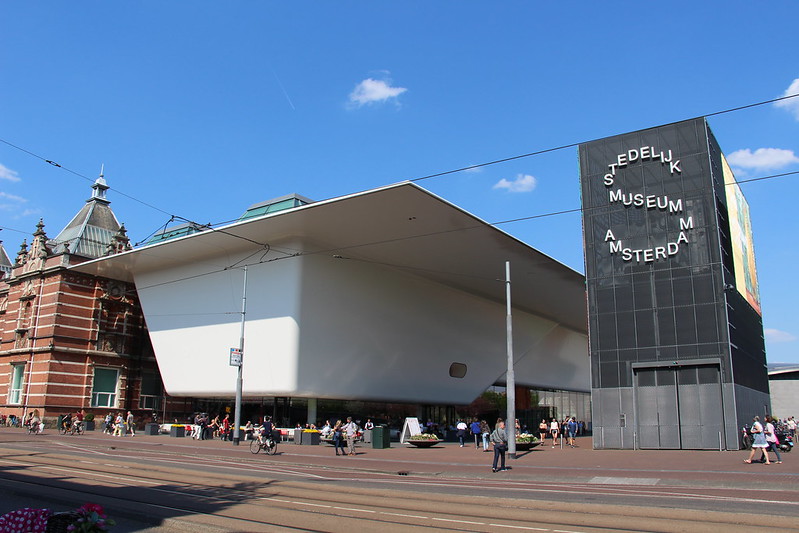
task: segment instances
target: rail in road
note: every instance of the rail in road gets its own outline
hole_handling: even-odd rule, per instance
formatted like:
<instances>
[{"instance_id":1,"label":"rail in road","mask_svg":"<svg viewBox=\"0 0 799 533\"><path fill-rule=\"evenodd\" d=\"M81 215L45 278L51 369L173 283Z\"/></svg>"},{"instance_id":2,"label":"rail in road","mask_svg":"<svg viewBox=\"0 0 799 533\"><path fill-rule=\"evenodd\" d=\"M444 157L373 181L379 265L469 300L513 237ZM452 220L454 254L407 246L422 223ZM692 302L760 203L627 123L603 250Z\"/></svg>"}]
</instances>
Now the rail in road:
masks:
<instances>
[{"instance_id":1,"label":"rail in road","mask_svg":"<svg viewBox=\"0 0 799 533\"><path fill-rule=\"evenodd\" d=\"M0 477L5 487L21 493L37 494L78 504L96 500L114 513L132 513L147 521L173 524L177 521L195 531L349 531L353 530L410 531L429 529L457 531L692 531L745 528L749 531L797 528L799 507L795 492L725 488L709 489L648 484L648 478L608 479L606 483L579 483L491 477L473 478L448 474L432 476L365 469L352 458L323 466L306 463L301 456L254 457L246 450L207 449L191 454L184 449L141 442L119 443L78 438L69 440L53 438L0 443Z\"/></svg>"}]
</instances>

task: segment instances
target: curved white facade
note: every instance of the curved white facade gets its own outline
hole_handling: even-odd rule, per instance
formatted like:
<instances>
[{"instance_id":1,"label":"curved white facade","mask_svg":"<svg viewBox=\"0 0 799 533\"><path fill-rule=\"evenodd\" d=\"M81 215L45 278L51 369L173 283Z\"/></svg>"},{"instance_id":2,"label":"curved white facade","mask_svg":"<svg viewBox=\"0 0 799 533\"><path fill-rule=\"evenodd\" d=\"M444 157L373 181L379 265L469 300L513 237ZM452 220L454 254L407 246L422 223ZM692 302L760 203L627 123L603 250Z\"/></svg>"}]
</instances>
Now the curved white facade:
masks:
<instances>
[{"instance_id":1,"label":"curved white facade","mask_svg":"<svg viewBox=\"0 0 799 533\"><path fill-rule=\"evenodd\" d=\"M229 350L239 344L243 282L242 264L249 263L247 278L243 389L244 397L287 396L467 404L492 384L503 382L506 368L505 284L495 279L503 274L505 259L519 268L518 282L513 280L515 376L518 385L586 391L590 389L587 336L577 325L586 323L583 277L483 222L475 227L475 218L415 186L406 184L320 204L314 204L230 227L224 234L206 232L93 262L93 273L110 277L131 277L135 281L167 393L179 396L231 396L235 393L236 368L229 365ZM248 229L247 238L270 244L268 255L230 235L238 228ZM468 369L463 379L449 376L450 364L463 363ZM427 222L409 228L404 210ZM338 208L345 200L353 200L342 213ZM465 226L464 231L453 231L453 224ZM474 258L474 248L484 251Z\"/></svg>"}]
</instances>

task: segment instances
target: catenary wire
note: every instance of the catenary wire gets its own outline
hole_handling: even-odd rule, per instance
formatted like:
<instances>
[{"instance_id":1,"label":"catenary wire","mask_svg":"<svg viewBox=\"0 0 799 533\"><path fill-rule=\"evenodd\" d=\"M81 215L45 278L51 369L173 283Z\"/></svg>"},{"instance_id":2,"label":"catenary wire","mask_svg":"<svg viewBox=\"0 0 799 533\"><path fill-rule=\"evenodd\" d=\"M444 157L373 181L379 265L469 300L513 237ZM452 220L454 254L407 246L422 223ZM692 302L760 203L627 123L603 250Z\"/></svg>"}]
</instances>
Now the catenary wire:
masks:
<instances>
[{"instance_id":1,"label":"catenary wire","mask_svg":"<svg viewBox=\"0 0 799 533\"><path fill-rule=\"evenodd\" d=\"M416 182L452 174L464 171L488 166L557 151L578 146L583 143L579 141L558 146L478 164L410 179L406 181ZM716 116L752 108L798 97L799 93L783 96L732 108L725 109L702 115L702 117ZM12 143L0 137L0 142L12 147L54 166L91 182L95 181L85 175L70 169L52 160L46 158ZM110 188L117 193L141 204L163 213L211 230L213 226L225 224L233 221L205 225L198 224L183 217L179 217L153 205L125 193L115 188ZM262 246L267 246L263 243L256 243Z\"/></svg>"},{"instance_id":2,"label":"catenary wire","mask_svg":"<svg viewBox=\"0 0 799 533\"><path fill-rule=\"evenodd\" d=\"M54 166L81 178L94 184L95 180L87 176L62 165L52 160L48 159L16 145L4 139L0 138L0 142L12 147ZM172 214L149 203L139 199L122 191L113 187L108 187L112 190L121 195L138 203L167 215L171 215Z\"/></svg>"},{"instance_id":3,"label":"catenary wire","mask_svg":"<svg viewBox=\"0 0 799 533\"><path fill-rule=\"evenodd\" d=\"M257 250L234 265L182 278L178 278L147 286L140 287L139 290L143 290L153 288L235 269L260 265L290 258L329 254L334 254L333 258L369 262L402 269L475 277L464 274L431 270L405 265L371 261L342 255L335 252L377 245L462 231L468 231L483 228L487 226L491 227L552 216L588 211L607 209L609 206L595 206L590 208L579 208L539 214L500 221L483 223L470 226L420 234L410 235L396 238L312 251L299 251L291 255L263 260L264 256L257 262L240 265L243 261L253 256L261 250ZM747 179L724 184L725 187L745 183L756 182L799 174L799 171L789 172ZM703 187L681 192L688 193L703 190Z\"/></svg>"}]
</instances>

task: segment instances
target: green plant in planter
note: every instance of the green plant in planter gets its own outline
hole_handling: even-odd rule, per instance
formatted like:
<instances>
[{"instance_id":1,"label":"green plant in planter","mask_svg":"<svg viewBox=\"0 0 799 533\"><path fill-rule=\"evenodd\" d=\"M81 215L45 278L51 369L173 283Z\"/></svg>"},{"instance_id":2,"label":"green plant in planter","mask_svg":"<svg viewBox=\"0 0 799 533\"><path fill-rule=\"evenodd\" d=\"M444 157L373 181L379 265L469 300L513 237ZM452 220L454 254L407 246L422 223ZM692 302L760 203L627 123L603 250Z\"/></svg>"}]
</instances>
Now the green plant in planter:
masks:
<instances>
[{"instance_id":1,"label":"green plant in planter","mask_svg":"<svg viewBox=\"0 0 799 533\"><path fill-rule=\"evenodd\" d=\"M431 440L439 440L439 439L436 435L425 433L423 433L418 435L414 435L409 438L409 440L420 440L424 441Z\"/></svg>"},{"instance_id":2,"label":"green plant in planter","mask_svg":"<svg viewBox=\"0 0 799 533\"><path fill-rule=\"evenodd\" d=\"M522 433L516 436L516 442L519 443L526 443L537 442L539 441L538 437L537 437L532 434L526 433Z\"/></svg>"}]
</instances>

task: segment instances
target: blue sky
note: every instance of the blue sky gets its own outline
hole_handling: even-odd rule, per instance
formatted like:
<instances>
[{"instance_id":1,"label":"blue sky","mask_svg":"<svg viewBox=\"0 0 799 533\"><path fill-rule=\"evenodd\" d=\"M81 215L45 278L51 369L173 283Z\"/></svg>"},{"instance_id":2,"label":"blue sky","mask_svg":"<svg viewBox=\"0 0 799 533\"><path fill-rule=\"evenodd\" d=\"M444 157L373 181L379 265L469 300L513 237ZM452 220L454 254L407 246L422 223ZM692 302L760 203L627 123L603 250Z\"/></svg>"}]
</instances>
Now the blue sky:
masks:
<instances>
[{"instance_id":1,"label":"blue sky","mask_svg":"<svg viewBox=\"0 0 799 533\"><path fill-rule=\"evenodd\" d=\"M236 219L250 204L293 192L320 200L448 170L663 124L799 92L795 31L799 5L787 0L758 5L747 2L594 3L484 2L98 2L5 1L0 6L0 138L94 180L104 163L112 207L134 242L145 238L175 214L202 223ZM422 181L420 185L492 223L580 207L577 149L573 148ZM751 206L769 362L799 362L798 290L792 272L799 260L795 242L799 176L789 176L742 185ZM0 142L0 237L12 256L41 217L53 238L90 196L90 182ZM799 101L772 104L713 117L709 123L741 180L799 169ZM583 273L581 217L574 213L506 224L499 227Z\"/></svg>"}]
</instances>

